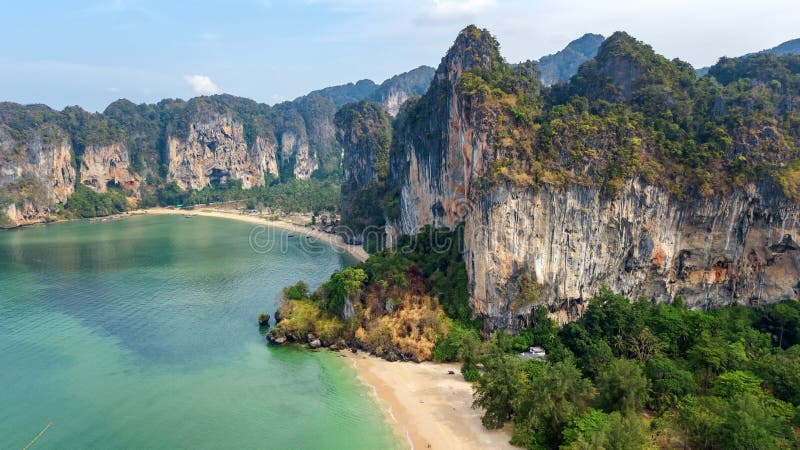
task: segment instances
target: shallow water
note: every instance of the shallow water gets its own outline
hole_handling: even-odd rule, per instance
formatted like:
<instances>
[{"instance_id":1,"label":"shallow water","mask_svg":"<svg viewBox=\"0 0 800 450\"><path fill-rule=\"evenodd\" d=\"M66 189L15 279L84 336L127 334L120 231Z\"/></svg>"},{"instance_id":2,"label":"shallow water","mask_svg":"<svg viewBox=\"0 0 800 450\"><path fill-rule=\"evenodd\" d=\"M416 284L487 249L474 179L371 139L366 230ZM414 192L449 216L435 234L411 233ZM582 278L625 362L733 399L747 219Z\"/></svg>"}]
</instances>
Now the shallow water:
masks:
<instances>
[{"instance_id":1,"label":"shallow water","mask_svg":"<svg viewBox=\"0 0 800 450\"><path fill-rule=\"evenodd\" d=\"M160 216L94 223L74 222L0 233L0 448L23 448L45 429L32 448L393 448L400 445L366 387L357 382L353 368L334 353L268 347L255 321L259 311L273 313L280 288L301 278L314 287L352 260L325 246L275 230L258 234L256 249L250 244L253 225L212 218Z\"/></svg>"}]
</instances>

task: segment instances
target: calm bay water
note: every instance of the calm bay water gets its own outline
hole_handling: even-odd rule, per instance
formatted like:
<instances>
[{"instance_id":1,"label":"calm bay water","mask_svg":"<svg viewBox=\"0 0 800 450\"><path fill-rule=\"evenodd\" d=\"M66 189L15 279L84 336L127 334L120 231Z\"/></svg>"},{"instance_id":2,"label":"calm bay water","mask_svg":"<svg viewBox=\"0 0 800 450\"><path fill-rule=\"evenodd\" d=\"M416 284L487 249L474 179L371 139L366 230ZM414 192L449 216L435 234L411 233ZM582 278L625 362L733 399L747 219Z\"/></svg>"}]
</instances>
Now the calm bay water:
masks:
<instances>
[{"instance_id":1,"label":"calm bay water","mask_svg":"<svg viewBox=\"0 0 800 450\"><path fill-rule=\"evenodd\" d=\"M256 253L248 242L253 226L216 218L142 217L99 223L77 222L0 233L0 448L23 448L46 428L32 448L353 448L394 448L400 445L366 388L357 382L353 368L334 353L267 347L255 321L259 311L275 312L275 300L282 287L301 278L314 287L351 261L323 245L309 245L306 239L275 232L276 245Z\"/></svg>"}]
</instances>

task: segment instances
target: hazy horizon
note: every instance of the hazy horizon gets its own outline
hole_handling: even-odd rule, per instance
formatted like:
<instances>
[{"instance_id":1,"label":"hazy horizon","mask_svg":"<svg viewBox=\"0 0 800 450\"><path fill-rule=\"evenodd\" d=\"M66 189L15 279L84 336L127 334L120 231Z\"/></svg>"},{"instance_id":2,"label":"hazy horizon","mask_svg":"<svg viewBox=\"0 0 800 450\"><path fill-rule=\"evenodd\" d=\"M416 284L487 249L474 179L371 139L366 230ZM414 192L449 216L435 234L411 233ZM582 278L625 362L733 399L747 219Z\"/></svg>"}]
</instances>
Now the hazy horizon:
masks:
<instances>
[{"instance_id":1,"label":"hazy horizon","mask_svg":"<svg viewBox=\"0 0 800 450\"><path fill-rule=\"evenodd\" d=\"M796 29L800 6L788 0L767 1L756 11L750 2L687 1L655 2L616 1L599 4L585 0L561 2L554 0L422 0L411 2L352 0L309 0L290 2L274 0L198 1L161 3L151 0L78 1L67 4L43 0L37 8L18 3L5 6L5 25L0 34L7 45L0 52L0 101L46 104L56 109L76 104L90 111L101 111L115 99L126 98L137 103L152 103L164 98L189 98L204 94L227 93L271 104L291 99L325 87L368 79L378 82L421 65L437 66L459 31L471 22L492 32L500 42L503 56L511 62L535 59L562 49L567 43L586 33L610 34L620 29L652 46L659 54L684 60L696 67L711 65L721 56L735 56L772 47L800 36Z\"/></svg>"}]
</instances>

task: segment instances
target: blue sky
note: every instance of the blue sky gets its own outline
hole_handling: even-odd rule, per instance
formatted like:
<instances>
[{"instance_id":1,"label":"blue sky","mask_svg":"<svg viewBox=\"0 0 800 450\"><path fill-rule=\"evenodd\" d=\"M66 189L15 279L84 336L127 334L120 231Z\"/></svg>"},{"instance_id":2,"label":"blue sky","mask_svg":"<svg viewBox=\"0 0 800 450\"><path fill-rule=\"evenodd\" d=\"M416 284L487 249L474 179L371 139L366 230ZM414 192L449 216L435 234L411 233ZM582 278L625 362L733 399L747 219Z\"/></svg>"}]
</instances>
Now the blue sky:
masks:
<instances>
[{"instance_id":1,"label":"blue sky","mask_svg":"<svg viewBox=\"0 0 800 450\"><path fill-rule=\"evenodd\" d=\"M184 1L150 0L2 0L0 38L0 100L24 103L45 103L57 109L76 104L93 111L103 110L108 103L122 97L138 102L153 102L166 97L188 98L202 93L225 92L272 104L327 86L367 78L379 81L422 64L436 66L460 29L470 23L489 29L499 38L504 56L511 61L534 59L562 48L569 41L589 31L606 35L621 29L652 45L660 54L684 59L696 66L710 65L721 55L733 56L769 47L800 36L800 2L789 0L744 1L674 0L670 1L640 0L276 0Z\"/></svg>"}]
</instances>

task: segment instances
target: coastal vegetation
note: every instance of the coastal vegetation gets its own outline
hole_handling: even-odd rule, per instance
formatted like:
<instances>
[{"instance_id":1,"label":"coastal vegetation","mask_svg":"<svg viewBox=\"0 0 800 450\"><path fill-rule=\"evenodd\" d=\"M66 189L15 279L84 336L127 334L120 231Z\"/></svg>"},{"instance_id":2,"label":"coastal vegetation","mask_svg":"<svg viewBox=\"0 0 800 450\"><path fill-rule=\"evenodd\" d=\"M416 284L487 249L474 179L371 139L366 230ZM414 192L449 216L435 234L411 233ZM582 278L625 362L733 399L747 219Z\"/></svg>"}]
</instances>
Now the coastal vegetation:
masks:
<instances>
[{"instance_id":1,"label":"coastal vegetation","mask_svg":"<svg viewBox=\"0 0 800 450\"><path fill-rule=\"evenodd\" d=\"M96 192L80 183L76 187L75 191L69 198L62 211L62 216L69 219L80 218L90 218L121 213L130 209L130 205L127 198L121 189L114 187L107 188L107 191L102 193Z\"/></svg>"},{"instance_id":2,"label":"coastal vegetation","mask_svg":"<svg viewBox=\"0 0 800 450\"><path fill-rule=\"evenodd\" d=\"M401 238L400 244L372 256L365 262L338 272L313 293L301 282L285 289L277 326L270 332L271 339L301 343L316 339L335 349L358 348L390 360L460 361L464 379L474 383L476 408L482 409L482 422L488 429L510 427L513 444L530 449L565 448L569 449L670 447L715 448L795 448L800 442L796 428L800 423L800 303L790 300L760 307L730 306L712 311L686 310L680 297L671 304L656 304L646 300L634 301L605 289L592 299L580 320L559 327L543 305L534 310L530 326L513 334L502 331L486 334L472 316L467 301L466 272L458 250L464 230L434 230L428 226L417 236ZM546 358L520 358L533 345L546 350Z\"/></svg>"},{"instance_id":3,"label":"coastal vegetation","mask_svg":"<svg viewBox=\"0 0 800 450\"><path fill-rule=\"evenodd\" d=\"M505 183L520 187L577 184L599 187L613 195L626 181L638 178L662 187L679 199L706 197L750 184L768 182L779 185L790 198L797 197L792 184L797 140L800 136L800 115L794 105L800 95L800 56L757 55L745 58L724 58L699 80L690 65L677 59L671 61L655 53L651 47L620 31L603 42L595 58L584 63L568 83L557 83L551 88L540 88L533 67L507 65L495 50L491 63L467 70L461 75L459 87L470 109L492 122L493 142L497 155L485 177L476 181L477 187L487 188ZM412 121L418 109L426 107L423 100L409 116Z\"/></svg>"},{"instance_id":4,"label":"coastal vegetation","mask_svg":"<svg viewBox=\"0 0 800 450\"><path fill-rule=\"evenodd\" d=\"M733 306L707 312L686 310L680 300L670 305L630 300L606 290L592 299L582 319L559 328L540 310L532 328L514 336L499 332L476 348L471 340L462 343L460 352L480 367L482 373L475 384L476 395L475 406L483 409L483 424L491 429L511 424L514 444L528 448L642 448L646 447L737 448L795 448L800 442L795 428L800 422L800 304L794 300L757 308ZM517 355L534 344L547 349L547 361L520 359Z\"/></svg>"},{"instance_id":5,"label":"coastal vegetation","mask_svg":"<svg viewBox=\"0 0 800 450\"><path fill-rule=\"evenodd\" d=\"M428 360L453 350L438 348L445 337L465 328L477 330L481 323L473 319L468 301L466 272L459 245L463 240L463 226L454 231L426 227L416 236L401 237L396 247L389 248L371 256L367 261L335 273L313 293L309 292L305 284L296 284L284 290L283 303L276 315L277 325L270 331L273 341L285 337L288 341L307 342L309 333L321 339L323 345L350 346L363 349L389 359ZM436 359L447 359L446 355Z\"/></svg>"},{"instance_id":6,"label":"coastal vegetation","mask_svg":"<svg viewBox=\"0 0 800 450\"><path fill-rule=\"evenodd\" d=\"M256 186L250 189L243 189L240 180L233 180L217 185L210 185L198 190L181 190L176 183L170 183L153 195L144 199L142 205L147 206L172 206L181 205L188 206L218 202L237 201L245 202L254 208L264 206L285 212L314 212L323 210L332 211L338 210L339 198L339 185L335 180L312 178L308 180L290 179L284 182L280 182L274 178L268 176L264 186Z\"/></svg>"},{"instance_id":7,"label":"coastal vegetation","mask_svg":"<svg viewBox=\"0 0 800 450\"><path fill-rule=\"evenodd\" d=\"M58 112L43 105L22 105L6 102L0 103L0 140L3 144L3 159L13 165L23 165L28 151L48 153L48 147L60 142L69 149L71 160L52 163L71 166L68 170L79 171L88 148L118 145L122 158L100 169L110 172L116 170L128 172L142 180L139 188L126 187L125 195L138 198L139 206L163 206L237 200L290 212L306 212L338 209L341 150L326 128L336 114L336 106L328 97L311 95L272 106L229 95L216 95L188 100L166 99L156 104L135 104L126 100L115 101L102 113L90 113L78 107L68 107ZM208 142L209 151L215 154L219 146L230 152L236 140L243 138L247 156L262 150L255 144L271 148L279 176L266 175L266 186L243 190L240 182L213 183L200 190L181 190L169 175L169 141L175 139L186 140L201 128L221 126L229 121L235 128L218 134L213 142ZM93 196L85 192L78 176L66 181L75 185L74 196L59 206L54 204L46 189L39 195L31 195L32 189L20 189L36 182L37 177L27 173L0 188L0 196L5 206L10 203L35 205L42 211L63 213L63 217L92 217L123 210L116 194ZM294 173L297 149L305 146L312 150L313 169L308 180L299 180ZM284 134L290 135L285 148L280 140ZM26 157L32 161L40 157L38 153ZM68 169L64 166L56 173L66 173ZM237 135L236 125L241 125L241 134ZM227 168L215 169L227 174Z\"/></svg>"},{"instance_id":8,"label":"coastal vegetation","mask_svg":"<svg viewBox=\"0 0 800 450\"><path fill-rule=\"evenodd\" d=\"M392 138L392 124L390 115L383 110L380 104L368 102L358 102L343 106L336 114L337 139L344 149L343 165L344 169L341 186L341 206L342 228L348 241L363 242L366 229L376 231L385 225L384 197L389 176L389 154ZM365 246L375 251L385 243L377 233L367 233Z\"/></svg>"},{"instance_id":9,"label":"coastal vegetation","mask_svg":"<svg viewBox=\"0 0 800 450\"><path fill-rule=\"evenodd\" d=\"M390 360L461 361L463 378L474 383L476 408L481 408L483 424L490 429L510 426L513 444L527 448L631 448L689 446L693 448L793 448L800 444L796 428L800 423L800 303L790 300L757 308L732 306L710 311L686 310L680 297L671 304L655 304L646 300L634 301L605 289L592 299L580 320L560 326L551 319L544 305L535 309L530 326L514 334L506 332L482 333L481 322L473 319L467 301L466 273L458 250L464 228L450 231L426 228L417 236L402 238L399 245L371 256L366 262L339 271L312 293L302 281L284 290L284 301L276 316L278 323L269 333L272 341L306 343L315 338L334 349L358 348ZM533 345L546 350L544 359L520 358Z\"/></svg>"}]
</instances>

